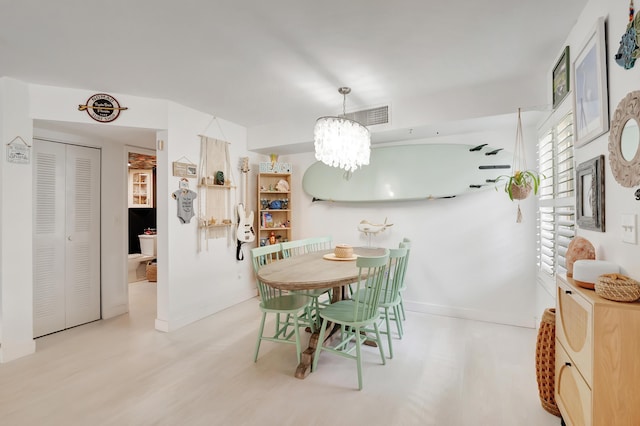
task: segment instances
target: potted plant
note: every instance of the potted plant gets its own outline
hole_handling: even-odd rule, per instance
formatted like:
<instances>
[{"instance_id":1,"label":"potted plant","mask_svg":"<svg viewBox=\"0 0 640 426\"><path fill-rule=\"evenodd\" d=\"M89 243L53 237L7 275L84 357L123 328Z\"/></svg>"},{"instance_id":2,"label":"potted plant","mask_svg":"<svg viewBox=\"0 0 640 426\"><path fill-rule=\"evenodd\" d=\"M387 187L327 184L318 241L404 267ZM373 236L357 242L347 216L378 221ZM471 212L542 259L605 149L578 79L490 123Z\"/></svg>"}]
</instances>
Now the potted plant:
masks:
<instances>
[{"instance_id":1,"label":"potted plant","mask_svg":"<svg viewBox=\"0 0 640 426\"><path fill-rule=\"evenodd\" d=\"M517 169L514 174L509 176L505 175L497 178L496 182L507 178L507 180L504 186L504 190L509 196L510 200L521 200L528 197L532 189L535 196L538 192L540 181L540 176L536 171L528 170L521 171Z\"/></svg>"}]
</instances>

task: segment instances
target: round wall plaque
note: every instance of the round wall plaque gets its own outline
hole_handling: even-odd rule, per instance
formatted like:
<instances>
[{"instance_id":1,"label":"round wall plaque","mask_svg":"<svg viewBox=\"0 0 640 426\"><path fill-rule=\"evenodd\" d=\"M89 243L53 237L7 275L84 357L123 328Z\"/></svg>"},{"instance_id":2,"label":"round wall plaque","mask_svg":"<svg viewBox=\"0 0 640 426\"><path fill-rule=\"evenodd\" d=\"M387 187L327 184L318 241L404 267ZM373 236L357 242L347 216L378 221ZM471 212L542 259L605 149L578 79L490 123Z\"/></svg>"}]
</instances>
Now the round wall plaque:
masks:
<instances>
[{"instance_id":1,"label":"round wall plaque","mask_svg":"<svg viewBox=\"0 0 640 426\"><path fill-rule=\"evenodd\" d=\"M79 105L79 110L81 111L86 110L89 116L93 119L100 122L111 122L118 118L120 111L128 109L127 107L120 107L119 103L113 96L102 93L91 95L85 105Z\"/></svg>"}]
</instances>

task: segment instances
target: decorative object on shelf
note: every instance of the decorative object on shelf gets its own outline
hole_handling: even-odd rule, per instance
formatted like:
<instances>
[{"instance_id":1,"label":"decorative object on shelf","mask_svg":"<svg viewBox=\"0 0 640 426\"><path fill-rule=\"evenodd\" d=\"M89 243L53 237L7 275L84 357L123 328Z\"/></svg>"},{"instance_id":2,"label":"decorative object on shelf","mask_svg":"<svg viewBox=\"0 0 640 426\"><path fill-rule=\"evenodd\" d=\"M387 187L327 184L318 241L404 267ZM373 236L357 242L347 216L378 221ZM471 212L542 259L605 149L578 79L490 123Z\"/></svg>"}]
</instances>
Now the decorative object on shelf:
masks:
<instances>
[{"instance_id":1,"label":"decorative object on shelf","mask_svg":"<svg viewBox=\"0 0 640 426\"><path fill-rule=\"evenodd\" d=\"M217 185L224 185L225 183L224 171L218 171L215 173L215 177L214 184Z\"/></svg>"},{"instance_id":2,"label":"decorative object on shelf","mask_svg":"<svg viewBox=\"0 0 640 426\"><path fill-rule=\"evenodd\" d=\"M352 173L363 165L368 165L370 157L370 132L365 126L356 121L346 118L346 95L352 91L349 87L341 87L337 90L343 95L343 113L341 117L329 116L324 116L317 119L314 129L315 158L320 161L332 167L338 167Z\"/></svg>"},{"instance_id":3,"label":"decorative object on shelf","mask_svg":"<svg viewBox=\"0 0 640 426\"><path fill-rule=\"evenodd\" d=\"M118 118L120 111L127 110L129 107L121 107L117 100L113 96L102 93L91 95L85 104L78 105L78 111L86 111L90 117L96 121L104 123L111 122Z\"/></svg>"},{"instance_id":4,"label":"decorative object on shelf","mask_svg":"<svg viewBox=\"0 0 640 426\"><path fill-rule=\"evenodd\" d=\"M20 164L30 164L30 150L31 146L20 136L15 136L11 141L6 144L7 162L11 163Z\"/></svg>"},{"instance_id":5,"label":"decorative object on shelf","mask_svg":"<svg viewBox=\"0 0 640 426\"><path fill-rule=\"evenodd\" d=\"M269 244L272 245L276 243L276 237L275 232L271 231L269 235Z\"/></svg>"},{"instance_id":6,"label":"decorative object on shelf","mask_svg":"<svg viewBox=\"0 0 640 426\"><path fill-rule=\"evenodd\" d=\"M569 54L570 50L569 46L566 46L556 64L554 67L552 75L552 86L553 108L555 109L570 91L570 58Z\"/></svg>"},{"instance_id":7,"label":"decorative object on shelf","mask_svg":"<svg viewBox=\"0 0 640 426\"><path fill-rule=\"evenodd\" d=\"M540 176L536 171L527 169L522 127L521 114L521 109L518 107L516 135L515 145L511 170L514 174L498 176L496 182L506 179L504 186L504 190L508 195L511 201L516 200L520 201L527 198L533 189L534 195L537 194L540 183ZM522 213L518 202L516 223L522 223Z\"/></svg>"},{"instance_id":8,"label":"decorative object on shelf","mask_svg":"<svg viewBox=\"0 0 640 426\"><path fill-rule=\"evenodd\" d=\"M560 412L555 401L555 308L549 308L544 311L538 331L536 346L535 363L536 361L536 376L541 404L544 409L555 416L560 416Z\"/></svg>"},{"instance_id":9,"label":"decorative object on shelf","mask_svg":"<svg viewBox=\"0 0 640 426\"><path fill-rule=\"evenodd\" d=\"M260 173L287 173L287 174L292 172L292 168L291 163L287 163L277 162L273 163L269 162L259 162Z\"/></svg>"},{"instance_id":10,"label":"decorative object on shelf","mask_svg":"<svg viewBox=\"0 0 640 426\"><path fill-rule=\"evenodd\" d=\"M612 262L603 260L582 259L574 262L573 278L578 286L589 289L594 289L595 283L600 275L606 274L619 273L620 269L618 265Z\"/></svg>"},{"instance_id":11,"label":"decorative object on shelf","mask_svg":"<svg viewBox=\"0 0 640 426\"><path fill-rule=\"evenodd\" d=\"M613 115L609 137L608 147L610 164L612 173L617 182L624 187L632 187L640 184L640 133L639 129L640 117L640 91L634 91L627 94L619 103Z\"/></svg>"},{"instance_id":12,"label":"decorative object on shelf","mask_svg":"<svg viewBox=\"0 0 640 426\"><path fill-rule=\"evenodd\" d=\"M605 201L604 168L604 156L600 155L579 165L576 170L576 181L577 193L576 197L577 221L578 226L582 228L596 231L605 232Z\"/></svg>"},{"instance_id":13,"label":"decorative object on shelf","mask_svg":"<svg viewBox=\"0 0 640 426\"><path fill-rule=\"evenodd\" d=\"M634 19L634 7L633 0L631 0L629 7L629 22L621 39L619 48L615 58L616 63L626 69L630 69L634 67L635 62L640 56L640 14L636 14Z\"/></svg>"},{"instance_id":14,"label":"decorative object on shelf","mask_svg":"<svg viewBox=\"0 0 640 426\"><path fill-rule=\"evenodd\" d=\"M640 299L640 283L637 281L627 276L620 274L615 273L611 274L604 274L600 275L595 283L595 293L606 299L621 302L632 302Z\"/></svg>"},{"instance_id":15,"label":"decorative object on shelf","mask_svg":"<svg viewBox=\"0 0 640 426\"><path fill-rule=\"evenodd\" d=\"M288 192L290 191L290 187L288 182L286 180L280 179L276 185L276 191L284 192Z\"/></svg>"},{"instance_id":16,"label":"decorative object on shelf","mask_svg":"<svg viewBox=\"0 0 640 426\"><path fill-rule=\"evenodd\" d=\"M605 52L606 51L604 18L600 17L575 59L572 69L574 124L575 147L581 147L606 132L609 128L608 94L607 89L607 72Z\"/></svg>"},{"instance_id":17,"label":"decorative object on shelf","mask_svg":"<svg viewBox=\"0 0 640 426\"><path fill-rule=\"evenodd\" d=\"M278 210L283 208L281 200L274 200L269 203L269 209L276 209Z\"/></svg>"},{"instance_id":18,"label":"decorative object on shelf","mask_svg":"<svg viewBox=\"0 0 640 426\"><path fill-rule=\"evenodd\" d=\"M565 255L566 268L568 277L573 277L573 272L574 262L578 260L588 259L595 260L595 249L591 242L585 238L577 236L569 243L567 251Z\"/></svg>"}]
</instances>

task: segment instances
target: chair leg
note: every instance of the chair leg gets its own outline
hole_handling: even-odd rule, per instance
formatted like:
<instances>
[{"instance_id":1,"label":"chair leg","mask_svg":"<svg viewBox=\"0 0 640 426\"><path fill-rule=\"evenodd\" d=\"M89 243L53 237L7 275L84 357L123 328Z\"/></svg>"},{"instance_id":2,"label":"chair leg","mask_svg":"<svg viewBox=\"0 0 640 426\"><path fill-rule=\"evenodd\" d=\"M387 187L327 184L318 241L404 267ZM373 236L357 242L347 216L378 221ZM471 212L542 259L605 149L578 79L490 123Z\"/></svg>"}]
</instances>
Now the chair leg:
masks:
<instances>
[{"instance_id":1,"label":"chair leg","mask_svg":"<svg viewBox=\"0 0 640 426\"><path fill-rule=\"evenodd\" d=\"M390 321L389 317L390 315L389 310L386 306L384 309L384 313L386 329L387 338L388 342L389 354L390 354L389 358L392 359L393 357L392 339L390 327Z\"/></svg>"},{"instance_id":2,"label":"chair leg","mask_svg":"<svg viewBox=\"0 0 640 426\"><path fill-rule=\"evenodd\" d=\"M324 337L328 321L324 320L322 324L320 331L319 336L317 343L316 349L313 360L311 370L312 372L316 370L318 362L320 352L321 352L324 340Z\"/></svg>"},{"instance_id":3,"label":"chair leg","mask_svg":"<svg viewBox=\"0 0 640 426\"><path fill-rule=\"evenodd\" d=\"M266 312L263 312L257 341L256 346L254 358L254 362L257 362L258 355L261 342L263 334L264 327L266 315Z\"/></svg>"},{"instance_id":4,"label":"chair leg","mask_svg":"<svg viewBox=\"0 0 640 426\"><path fill-rule=\"evenodd\" d=\"M403 302L403 300L401 297L400 302L400 308L402 315L402 320L405 321L406 321L406 315Z\"/></svg>"},{"instance_id":5,"label":"chair leg","mask_svg":"<svg viewBox=\"0 0 640 426\"><path fill-rule=\"evenodd\" d=\"M298 314L294 315L293 314L295 340L296 350L297 360L298 364L300 364L301 358L301 345L300 340L301 342L300 336L298 318Z\"/></svg>"},{"instance_id":6,"label":"chair leg","mask_svg":"<svg viewBox=\"0 0 640 426\"><path fill-rule=\"evenodd\" d=\"M397 306L394 306L394 321L395 321L399 337L399 339L402 339L404 333L402 321L400 318L400 310L399 305L395 305Z\"/></svg>"},{"instance_id":7,"label":"chair leg","mask_svg":"<svg viewBox=\"0 0 640 426\"><path fill-rule=\"evenodd\" d=\"M380 334L378 324L374 322L374 328L376 336L378 346L382 362L383 365L386 365L386 361L384 355L382 347Z\"/></svg>"},{"instance_id":8,"label":"chair leg","mask_svg":"<svg viewBox=\"0 0 640 426\"><path fill-rule=\"evenodd\" d=\"M361 345L360 328L356 327L355 331L356 355L357 368L358 380L358 390L362 390L362 378L361 355ZM376 328L377 331L377 325ZM379 345L379 340L378 343Z\"/></svg>"}]
</instances>

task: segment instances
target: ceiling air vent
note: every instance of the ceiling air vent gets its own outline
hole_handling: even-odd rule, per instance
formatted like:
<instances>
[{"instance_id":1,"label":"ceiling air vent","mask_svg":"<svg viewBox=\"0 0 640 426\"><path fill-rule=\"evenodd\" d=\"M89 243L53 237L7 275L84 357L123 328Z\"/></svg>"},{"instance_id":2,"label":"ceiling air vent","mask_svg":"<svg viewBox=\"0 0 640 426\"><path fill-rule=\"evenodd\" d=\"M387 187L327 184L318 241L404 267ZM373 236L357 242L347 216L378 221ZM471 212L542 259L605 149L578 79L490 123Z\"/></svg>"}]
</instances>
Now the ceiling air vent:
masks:
<instances>
[{"instance_id":1,"label":"ceiling air vent","mask_svg":"<svg viewBox=\"0 0 640 426\"><path fill-rule=\"evenodd\" d=\"M365 110L357 111L345 114L345 117L351 120L357 121L365 126L369 126L389 123L389 105L386 106L378 107Z\"/></svg>"}]
</instances>

